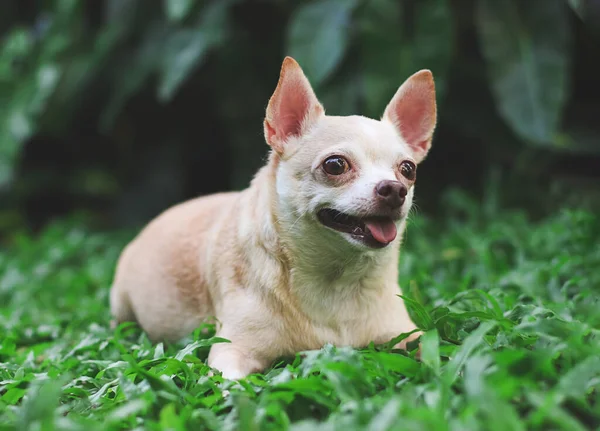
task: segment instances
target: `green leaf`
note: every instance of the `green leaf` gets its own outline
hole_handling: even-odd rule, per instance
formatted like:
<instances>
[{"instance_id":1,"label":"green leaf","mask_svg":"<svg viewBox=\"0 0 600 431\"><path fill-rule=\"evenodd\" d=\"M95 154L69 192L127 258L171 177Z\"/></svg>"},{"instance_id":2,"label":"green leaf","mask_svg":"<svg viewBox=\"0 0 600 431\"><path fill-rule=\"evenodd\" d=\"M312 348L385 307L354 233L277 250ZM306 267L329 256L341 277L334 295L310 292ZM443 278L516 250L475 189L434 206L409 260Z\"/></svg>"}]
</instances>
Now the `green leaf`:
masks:
<instances>
[{"instance_id":1,"label":"green leaf","mask_svg":"<svg viewBox=\"0 0 600 431\"><path fill-rule=\"evenodd\" d=\"M367 3L363 14L359 17L360 39L360 54L366 114L374 118L380 117L405 77L402 76L405 72L403 59L409 56L406 51L408 47L403 42L403 36L401 31L402 15L402 10L400 2L392 2L384 0L376 0Z\"/></svg>"},{"instance_id":2,"label":"green leaf","mask_svg":"<svg viewBox=\"0 0 600 431\"><path fill-rule=\"evenodd\" d=\"M47 43L41 45L38 52L34 51L34 39L29 32L17 27L7 37L0 49L0 186L6 185L12 178L13 170L23 143L37 131L39 118L47 108L48 101L55 91L62 73L62 67L55 58L60 54L60 49L54 51L49 47L54 47L58 36L50 37ZM68 42L62 44L61 48L67 46Z\"/></svg>"},{"instance_id":3,"label":"green leaf","mask_svg":"<svg viewBox=\"0 0 600 431\"><path fill-rule=\"evenodd\" d=\"M578 16L579 16L582 20L585 14L586 5L585 4L585 0L566 0L569 5Z\"/></svg>"},{"instance_id":4,"label":"green leaf","mask_svg":"<svg viewBox=\"0 0 600 431\"><path fill-rule=\"evenodd\" d=\"M77 0L58 0L54 3L56 3L56 9L57 13L63 16L65 16L74 13L74 12L79 5Z\"/></svg>"},{"instance_id":5,"label":"green leaf","mask_svg":"<svg viewBox=\"0 0 600 431\"><path fill-rule=\"evenodd\" d=\"M434 75L438 96L444 93L444 78L451 59L453 39L452 18L448 0L421 0L416 3L411 15L403 10L403 3L384 0L373 0L366 3L363 13L358 16L360 33L360 60L363 77L363 89L367 115L374 117L380 117L389 102L404 80L419 70L430 69Z\"/></svg>"},{"instance_id":6,"label":"green leaf","mask_svg":"<svg viewBox=\"0 0 600 431\"><path fill-rule=\"evenodd\" d=\"M160 424L162 428L166 430L181 431L185 431L186 429L185 423L182 419L177 413L175 404L170 403L161 409L160 416Z\"/></svg>"},{"instance_id":7,"label":"green leaf","mask_svg":"<svg viewBox=\"0 0 600 431\"><path fill-rule=\"evenodd\" d=\"M420 69L430 69L436 81L436 90L438 101L446 92L445 77L452 59L454 43L454 33L453 16L449 0L421 0L416 2L413 19L415 28L408 43L413 47L414 52L412 57L413 61L412 69L407 73L411 75Z\"/></svg>"},{"instance_id":8,"label":"green leaf","mask_svg":"<svg viewBox=\"0 0 600 431\"><path fill-rule=\"evenodd\" d=\"M495 431L514 430L516 431L525 429L516 412L513 406L498 397L498 394L490 383L486 381L486 372L492 365L492 358L488 355L474 355L465 364L464 381L464 385L468 398L486 415L489 420L489 429Z\"/></svg>"},{"instance_id":9,"label":"green leaf","mask_svg":"<svg viewBox=\"0 0 600 431\"><path fill-rule=\"evenodd\" d=\"M444 370L443 376L447 384L452 384L458 377L460 370L473 351L480 345L484 343L484 337L496 324L493 322L488 321L483 323L472 333L465 339L461 347L456 351L456 355L450 359Z\"/></svg>"},{"instance_id":10,"label":"green leaf","mask_svg":"<svg viewBox=\"0 0 600 431\"><path fill-rule=\"evenodd\" d=\"M525 393L535 408L528 418L528 422L533 426L530 427L540 429L543 424L553 422L559 425L555 428L572 431L583 431L590 428L584 426L576 419L567 412L560 406L554 404L551 394L546 392L534 391L529 391Z\"/></svg>"},{"instance_id":11,"label":"green leaf","mask_svg":"<svg viewBox=\"0 0 600 431\"><path fill-rule=\"evenodd\" d=\"M304 379L297 379L274 385L272 390L279 391L289 391L295 394L301 395L314 401L330 408L334 408L336 403L332 398L332 391L330 386L323 380L313 377L309 377Z\"/></svg>"},{"instance_id":12,"label":"green leaf","mask_svg":"<svg viewBox=\"0 0 600 431\"><path fill-rule=\"evenodd\" d=\"M0 188L10 183L13 177L16 151L20 148L19 142L14 139L6 129L0 132Z\"/></svg>"},{"instance_id":13,"label":"green leaf","mask_svg":"<svg viewBox=\"0 0 600 431\"><path fill-rule=\"evenodd\" d=\"M320 92L319 97L328 113L332 115L355 115L359 110L361 96L360 91L360 79L355 72L350 72L346 74L336 74L335 78Z\"/></svg>"},{"instance_id":14,"label":"green leaf","mask_svg":"<svg viewBox=\"0 0 600 431\"><path fill-rule=\"evenodd\" d=\"M391 398L386 404L383 408L371 421L366 429L369 431L385 431L393 428L394 424L396 424L398 418L398 414L400 407L400 401L395 398Z\"/></svg>"},{"instance_id":15,"label":"green leaf","mask_svg":"<svg viewBox=\"0 0 600 431\"><path fill-rule=\"evenodd\" d=\"M194 4L194 0L164 0L164 5L166 12L167 17L169 21L177 22L182 20L186 18Z\"/></svg>"},{"instance_id":16,"label":"green leaf","mask_svg":"<svg viewBox=\"0 0 600 431\"><path fill-rule=\"evenodd\" d=\"M419 328L427 330L435 327L434 323L426 309L418 302L415 300L402 295L399 295L403 300L408 310L414 313L415 323Z\"/></svg>"},{"instance_id":17,"label":"green leaf","mask_svg":"<svg viewBox=\"0 0 600 431\"><path fill-rule=\"evenodd\" d=\"M26 390L18 387L13 387L8 390L2 395L1 400L5 403L9 404L10 405L14 405L18 403L26 393Z\"/></svg>"},{"instance_id":18,"label":"green leaf","mask_svg":"<svg viewBox=\"0 0 600 431\"><path fill-rule=\"evenodd\" d=\"M160 79L158 90L158 97L162 102L166 102L170 100L184 81L201 62L209 47L208 41L205 35L202 31L195 29L185 29L172 34L167 40L164 48L165 52L165 56L161 64Z\"/></svg>"},{"instance_id":19,"label":"green leaf","mask_svg":"<svg viewBox=\"0 0 600 431\"><path fill-rule=\"evenodd\" d=\"M143 411L147 409L147 403L141 399L137 399L126 403L113 410L107 418L108 422L117 422L126 418L137 415Z\"/></svg>"},{"instance_id":20,"label":"green leaf","mask_svg":"<svg viewBox=\"0 0 600 431\"><path fill-rule=\"evenodd\" d=\"M304 4L294 12L288 28L287 41L287 53L298 61L312 84L317 86L329 77L343 57L348 45L350 37L350 25L351 13L356 4L356 0L320 0Z\"/></svg>"},{"instance_id":21,"label":"green leaf","mask_svg":"<svg viewBox=\"0 0 600 431\"><path fill-rule=\"evenodd\" d=\"M598 380L600 377L600 357L589 357L575 366L562 376L556 388L556 391L560 398L568 397L577 398L584 398L594 384L594 379L596 379L596 384L598 384Z\"/></svg>"},{"instance_id":22,"label":"green leaf","mask_svg":"<svg viewBox=\"0 0 600 431\"><path fill-rule=\"evenodd\" d=\"M16 28L6 36L0 48L0 82L7 81L15 76L17 73L16 69L14 65L17 61L25 59L31 52L34 45L34 41L31 35L26 29Z\"/></svg>"},{"instance_id":23,"label":"green leaf","mask_svg":"<svg viewBox=\"0 0 600 431\"><path fill-rule=\"evenodd\" d=\"M542 145L551 145L557 132L567 95L568 75L570 59L569 47L570 37L569 20L563 0L529 0L525 2L514 0L480 0L477 9L477 26L484 56L487 63L487 72L498 110L502 117L519 136L527 141Z\"/></svg>"},{"instance_id":24,"label":"green leaf","mask_svg":"<svg viewBox=\"0 0 600 431\"><path fill-rule=\"evenodd\" d=\"M419 363L415 360L401 354L382 352L369 352L365 354L367 358L371 358L382 366L386 370L390 372L394 372L411 377L417 374L420 367Z\"/></svg>"},{"instance_id":25,"label":"green leaf","mask_svg":"<svg viewBox=\"0 0 600 431\"><path fill-rule=\"evenodd\" d=\"M199 348L212 346L213 344L222 343L229 343L230 341L226 339L218 337L212 337L208 339L198 340L193 342L189 344L181 350L176 354L175 359L180 360L178 361L184 360L185 356L189 355Z\"/></svg>"},{"instance_id":26,"label":"green leaf","mask_svg":"<svg viewBox=\"0 0 600 431\"><path fill-rule=\"evenodd\" d=\"M228 31L228 15L229 9L236 0L218 0L207 5L203 10L196 28L187 28L175 31L167 37L163 47L164 56L159 64L159 81L157 94L160 101L169 102L187 78L198 68L209 49L223 42Z\"/></svg>"},{"instance_id":27,"label":"green leaf","mask_svg":"<svg viewBox=\"0 0 600 431\"><path fill-rule=\"evenodd\" d=\"M45 111L48 100L55 90L61 73L61 68L54 64L43 64L22 79L15 82L15 86L9 95L1 97L7 99L0 108L0 186L9 182L12 177L13 167L18 157L22 144L37 131L39 117Z\"/></svg>"},{"instance_id":28,"label":"green leaf","mask_svg":"<svg viewBox=\"0 0 600 431\"><path fill-rule=\"evenodd\" d=\"M158 67L161 59L156 53L163 50L164 42L169 33L165 27L159 24L152 24L147 28L142 36L142 40L139 45L130 58L127 59L115 79L114 88L107 103L105 105L100 122L102 128L108 130L113 124L125 103L135 94L140 91Z\"/></svg>"},{"instance_id":29,"label":"green leaf","mask_svg":"<svg viewBox=\"0 0 600 431\"><path fill-rule=\"evenodd\" d=\"M566 0L570 7L583 22L586 27L586 30L590 32L593 37L600 38L600 7L596 0Z\"/></svg>"},{"instance_id":30,"label":"green leaf","mask_svg":"<svg viewBox=\"0 0 600 431\"><path fill-rule=\"evenodd\" d=\"M57 405L60 392L60 383L56 381L47 381L43 382L38 382L29 389L27 395L27 400L25 401L21 411L21 428L23 430L36 428L41 429L47 429L53 421L55 409Z\"/></svg>"},{"instance_id":31,"label":"green leaf","mask_svg":"<svg viewBox=\"0 0 600 431\"><path fill-rule=\"evenodd\" d=\"M439 346L439 336L437 330L436 329L425 332L421 337L421 361L431 369L437 375L439 375L441 366Z\"/></svg>"},{"instance_id":32,"label":"green leaf","mask_svg":"<svg viewBox=\"0 0 600 431\"><path fill-rule=\"evenodd\" d=\"M488 355L475 355L466 362L465 370L464 385L467 395L474 399L478 399L484 395L486 390L485 371L492 365L492 358Z\"/></svg>"},{"instance_id":33,"label":"green leaf","mask_svg":"<svg viewBox=\"0 0 600 431\"><path fill-rule=\"evenodd\" d=\"M259 429L256 423L257 411L257 407L255 403L246 395L236 394L234 399L234 403L238 409L239 421L238 429L241 431L255 431Z\"/></svg>"}]
</instances>

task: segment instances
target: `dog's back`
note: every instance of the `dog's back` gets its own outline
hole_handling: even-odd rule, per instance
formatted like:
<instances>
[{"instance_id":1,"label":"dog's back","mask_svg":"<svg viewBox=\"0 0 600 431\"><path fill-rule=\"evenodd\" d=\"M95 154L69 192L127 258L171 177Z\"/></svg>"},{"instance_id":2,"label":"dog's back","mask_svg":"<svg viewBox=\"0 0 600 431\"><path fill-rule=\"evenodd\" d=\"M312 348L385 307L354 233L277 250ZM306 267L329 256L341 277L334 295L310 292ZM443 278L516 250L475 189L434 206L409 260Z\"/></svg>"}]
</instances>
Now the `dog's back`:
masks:
<instances>
[{"instance_id":1,"label":"dog's back","mask_svg":"<svg viewBox=\"0 0 600 431\"><path fill-rule=\"evenodd\" d=\"M197 327L205 317L213 315L212 302L199 264L206 254L211 252L210 247L218 246L219 242L209 241L208 236L216 232L215 226L233 216L233 208L240 193L221 193L191 200L168 209L149 223L125 249L119 260L111 293L111 311L117 324L124 321L137 321L153 340L172 340L180 338Z\"/></svg>"}]
</instances>

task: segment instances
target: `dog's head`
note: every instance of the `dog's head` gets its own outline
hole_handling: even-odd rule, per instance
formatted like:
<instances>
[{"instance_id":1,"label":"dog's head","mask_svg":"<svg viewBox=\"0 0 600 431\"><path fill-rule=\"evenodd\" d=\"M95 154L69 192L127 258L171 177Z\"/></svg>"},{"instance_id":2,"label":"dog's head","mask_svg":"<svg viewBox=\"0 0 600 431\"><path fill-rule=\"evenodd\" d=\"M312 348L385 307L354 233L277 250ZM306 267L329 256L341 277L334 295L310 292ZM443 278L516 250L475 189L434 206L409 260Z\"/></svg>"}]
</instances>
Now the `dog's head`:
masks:
<instances>
[{"instance_id":1,"label":"dog's head","mask_svg":"<svg viewBox=\"0 0 600 431\"><path fill-rule=\"evenodd\" d=\"M313 237L325 237L336 244L347 243L355 247L376 249L385 247L395 240L398 228L407 216L412 204L417 165L424 159L430 147L436 121L436 110L434 82L430 71L423 70L411 76L398 90L386 108L381 121L358 116L340 117L326 116L300 66L292 59L288 57L284 60L278 85L268 104L264 126L266 140L278 157L276 187L281 220L286 230Z\"/></svg>"}]
</instances>

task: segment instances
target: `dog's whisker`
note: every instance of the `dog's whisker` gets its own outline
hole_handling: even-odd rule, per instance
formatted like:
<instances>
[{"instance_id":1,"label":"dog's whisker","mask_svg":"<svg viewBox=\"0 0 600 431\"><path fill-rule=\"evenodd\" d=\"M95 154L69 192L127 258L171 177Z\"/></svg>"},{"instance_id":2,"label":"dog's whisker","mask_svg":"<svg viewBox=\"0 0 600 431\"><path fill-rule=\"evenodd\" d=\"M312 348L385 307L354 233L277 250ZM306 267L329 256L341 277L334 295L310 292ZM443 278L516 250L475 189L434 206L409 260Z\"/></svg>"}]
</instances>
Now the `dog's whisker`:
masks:
<instances>
[{"instance_id":1,"label":"dog's whisker","mask_svg":"<svg viewBox=\"0 0 600 431\"><path fill-rule=\"evenodd\" d=\"M308 213L308 210L302 212L298 217L287 230L288 233L292 232L292 231L297 223Z\"/></svg>"}]
</instances>

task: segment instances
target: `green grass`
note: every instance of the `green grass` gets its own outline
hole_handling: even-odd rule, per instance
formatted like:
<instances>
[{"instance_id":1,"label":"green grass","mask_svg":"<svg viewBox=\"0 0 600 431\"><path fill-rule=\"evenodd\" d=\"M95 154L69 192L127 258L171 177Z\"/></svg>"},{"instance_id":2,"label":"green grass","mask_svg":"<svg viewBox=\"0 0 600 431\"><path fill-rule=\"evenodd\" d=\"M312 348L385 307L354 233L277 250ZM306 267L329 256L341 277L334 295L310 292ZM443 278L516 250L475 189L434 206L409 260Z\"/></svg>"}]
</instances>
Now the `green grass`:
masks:
<instances>
[{"instance_id":1,"label":"green grass","mask_svg":"<svg viewBox=\"0 0 600 431\"><path fill-rule=\"evenodd\" d=\"M425 331L421 361L415 359L415 350L407 354L376 345L359 350L329 346L290 358L262 375L256 375L238 383L209 376L205 361L212 338L200 330L177 346L152 345L134 324L123 325L113 332L109 328L108 291L117 255L130 234L97 234L67 222L54 224L37 237L15 235L8 248L0 253L0 421L2 429L41 430L147 429L152 430L251 430L268 429L319 430L559 430L600 429L600 220L584 210L565 210L538 222L529 221L523 213L502 211L457 198L448 215L438 222L417 216L410 225L400 265L402 281L414 319Z\"/></svg>"}]
</instances>

